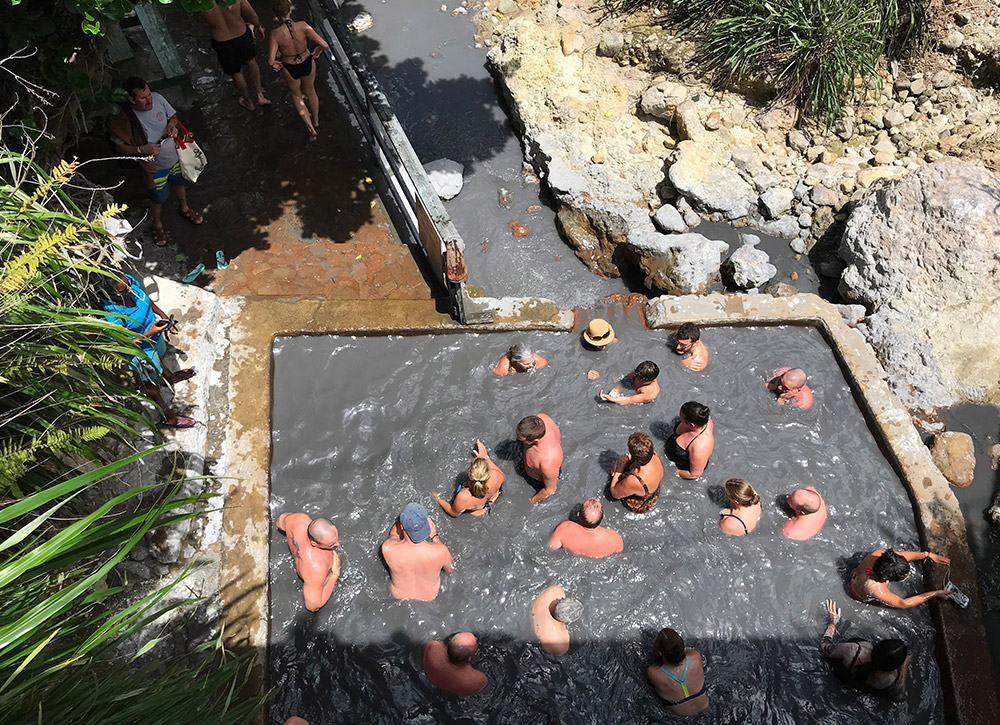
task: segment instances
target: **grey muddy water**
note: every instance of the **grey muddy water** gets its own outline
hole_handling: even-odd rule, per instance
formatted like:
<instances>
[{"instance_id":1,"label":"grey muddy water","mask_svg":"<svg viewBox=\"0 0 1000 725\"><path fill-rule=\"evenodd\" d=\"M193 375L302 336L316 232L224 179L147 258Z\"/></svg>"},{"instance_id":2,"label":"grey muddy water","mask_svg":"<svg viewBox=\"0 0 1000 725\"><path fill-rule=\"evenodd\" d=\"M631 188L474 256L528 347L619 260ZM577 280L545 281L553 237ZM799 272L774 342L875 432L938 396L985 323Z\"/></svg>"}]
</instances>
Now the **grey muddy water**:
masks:
<instances>
[{"instance_id":1,"label":"grey muddy water","mask_svg":"<svg viewBox=\"0 0 1000 725\"><path fill-rule=\"evenodd\" d=\"M671 625L705 655L711 723L942 723L942 699L931 620L926 607L903 611L860 605L845 595L845 578L859 556L879 546L920 549L907 492L879 450L829 347L812 328L714 328L703 334L713 356L705 373L690 373L667 347L668 332L645 330L634 307L603 310L621 340L602 353L584 349L575 333L466 334L407 337L290 337L274 343L272 515L295 510L328 517L340 528L343 574L328 604L316 614L307 613L285 539L273 529L270 553L272 723L296 713L316 723L653 723L671 719L645 679L653 634ZM697 481L680 480L669 464L654 511L640 516L605 498L611 465L635 429L650 432L660 453L683 401L697 400L712 407L717 443L707 474ZM914 655L908 699L898 704L844 690L817 653L827 596L843 608L842 637L901 637ZM432 603L393 600L378 546L408 501L425 504L458 564ZM514 426L522 416L549 413L562 428L565 465L556 495L538 505L527 501L534 488L518 471ZM491 680L483 692L464 701L434 690L421 674L421 655L425 641L464 629L481 637L475 663ZM626 551L599 561L547 550L547 537L589 495L604 499L607 525L621 531ZM450 518L436 507L431 490L450 498L464 473L477 437L508 477L490 516ZM583 602L586 615L571 626L573 649L563 658L546 655L534 642L529 610L536 594L555 583ZM722 483L729 477L746 477L762 495L765 513L749 537L724 537L717 528ZM791 542L781 535L783 494L812 483L827 499L831 516L824 530L810 542ZM598 402L596 395L645 358L660 364L661 397L648 405L620 406ZM777 407L763 385L773 369L789 362L806 368L817 400L810 411ZM550 362L548 368L503 379L491 373L497 358L516 340L527 341ZM897 591L911 593L923 587L917 570ZM596 382L585 377L591 367L602 374Z\"/></svg>"}]
</instances>

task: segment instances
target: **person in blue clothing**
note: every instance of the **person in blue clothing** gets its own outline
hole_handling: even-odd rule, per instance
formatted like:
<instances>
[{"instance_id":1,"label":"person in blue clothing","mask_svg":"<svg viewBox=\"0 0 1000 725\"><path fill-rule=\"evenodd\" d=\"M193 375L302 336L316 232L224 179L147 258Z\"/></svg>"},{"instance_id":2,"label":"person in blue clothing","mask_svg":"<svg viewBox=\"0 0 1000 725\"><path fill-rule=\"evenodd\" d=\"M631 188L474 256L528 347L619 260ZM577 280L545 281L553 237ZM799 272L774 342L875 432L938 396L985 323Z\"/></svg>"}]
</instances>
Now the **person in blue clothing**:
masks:
<instances>
[{"instance_id":1,"label":"person in blue clothing","mask_svg":"<svg viewBox=\"0 0 1000 725\"><path fill-rule=\"evenodd\" d=\"M674 714L684 716L694 715L708 708L709 703L705 678L703 658L697 650L687 649L681 636L674 629L664 628L656 635L653 645L653 654L654 664L648 668L647 675L658 695Z\"/></svg>"},{"instance_id":2,"label":"person in blue clothing","mask_svg":"<svg viewBox=\"0 0 1000 725\"><path fill-rule=\"evenodd\" d=\"M196 424L191 417L181 415L167 407L159 387L159 381L161 377L172 385L192 377L196 372L191 368L165 373L162 362L166 349L165 333L171 325L167 316L147 295L134 277L122 273L118 279L109 281L108 298L104 304L107 319L136 334L136 338L147 357L139 356L132 357L131 364L143 385L147 396L156 403L162 412L162 417L158 425L162 427L189 428Z\"/></svg>"}]
</instances>

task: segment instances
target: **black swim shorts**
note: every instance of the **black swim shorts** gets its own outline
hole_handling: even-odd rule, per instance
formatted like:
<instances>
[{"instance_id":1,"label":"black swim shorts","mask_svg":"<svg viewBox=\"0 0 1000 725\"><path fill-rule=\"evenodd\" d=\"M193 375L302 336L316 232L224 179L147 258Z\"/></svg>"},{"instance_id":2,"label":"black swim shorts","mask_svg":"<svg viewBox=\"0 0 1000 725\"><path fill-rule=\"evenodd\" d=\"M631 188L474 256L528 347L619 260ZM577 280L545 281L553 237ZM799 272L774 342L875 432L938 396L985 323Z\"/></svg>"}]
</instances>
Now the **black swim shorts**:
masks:
<instances>
[{"instance_id":1,"label":"black swim shorts","mask_svg":"<svg viewBox=\"0 0 1000 725\"><path fill-rule=\"evenodd\" d=\"M212 46L216 53L223 69L226 74L231 75L240 72L244 63L255 58L255 50L253 36L248 27L245 34L236 38L226 41L221 41L212 40Z\"/></svg>"}]
</instances>

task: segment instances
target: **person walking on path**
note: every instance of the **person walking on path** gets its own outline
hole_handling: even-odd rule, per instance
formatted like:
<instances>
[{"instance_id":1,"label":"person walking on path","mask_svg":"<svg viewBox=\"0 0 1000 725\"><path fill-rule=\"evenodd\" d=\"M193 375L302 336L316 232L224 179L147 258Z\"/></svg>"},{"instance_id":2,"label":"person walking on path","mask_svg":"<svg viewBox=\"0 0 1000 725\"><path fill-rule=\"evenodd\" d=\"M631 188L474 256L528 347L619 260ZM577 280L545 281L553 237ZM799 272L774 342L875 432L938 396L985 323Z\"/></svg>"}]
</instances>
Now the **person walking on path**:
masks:
<instances>
[{"instance_id":1,"label":"person walking on path","mask_svg":"<svg viewBox=\"0 0 1000 725\"><path fill-rule=\"evenodd\" d=\"M316 139L319 122L319 100L315 90L315 61L329 45L307 22L291 20L291 0L278 0L276 10L279 25L270 32L268 64L280 72L291 93L293 104L309 131L311 141ZM316 45L310 52L308 46L310 40Z\"/></svg>"},{"instance_id":2,"label":"person walking on path","mask_svg":"<svg viewBox=\"0 0 1000 725\"><path fill-rule=\"evenodd\" d=\"M179 213L190 223L200 225L204 221L202 214L189 206L186 193L186 182L181 172L176 143L180 124L175 110L163 96L150 90L145 80L134 76L124 79L123 88L128 95L127 105L108 121L110 134L119 153L126 156L141 157L140 163L150 195L152 222L152 236L156 246L165 246L167 240L162 221L162 208L172 190L179 202Z\"/></svg>"},{"instance_id":3,"label":"person walking on path","mask_svg":"<svg viewBox=\"0 0 1000 725\"><path fill-rule=\"evenodd\" d=\"M271 102L263 96L260 70L255 58L254 39L264 40L264 31L259 18L248 0L239 0L223 7L217 0L210 10L195 13L208 27L212 40L212 44L224 72L232 78L238 92L240 105L251 113L255 108L255 102L263 107Z\"/></svg>"}]
</instances>

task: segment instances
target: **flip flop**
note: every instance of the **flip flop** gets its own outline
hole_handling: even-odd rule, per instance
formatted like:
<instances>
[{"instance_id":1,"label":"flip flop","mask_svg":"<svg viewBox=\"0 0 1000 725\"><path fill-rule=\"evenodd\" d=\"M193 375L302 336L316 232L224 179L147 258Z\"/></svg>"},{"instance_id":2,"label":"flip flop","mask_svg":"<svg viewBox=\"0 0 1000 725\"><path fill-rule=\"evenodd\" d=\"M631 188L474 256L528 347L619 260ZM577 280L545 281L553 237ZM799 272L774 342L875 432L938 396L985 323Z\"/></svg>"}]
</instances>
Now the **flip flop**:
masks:
<instances>
[{"instance_id":1,"label":"flip flop","mask_svg":"<svg viewBox=\"0 0 1000 725\"><path fill-rule=\"evenodd\" d=\"M190 379L196 375L196 370L193 368L189 368L189 369L177 371L176 376L173 380L170 381L171 384L175 384Z\"/></svg>"},{"instance_id":2,"label":"flip flop","mask_svg":"<svg viewBox=\"0 0 1000 725\"><path fill-rule=\"evenodd\" d=\"M225 257L223 250L218 250L215 256L217 264L217 269L226 269L229 265L229 264Z\"/></svg>"},{"instance_id":3,"label":"flip flop","mask_svg":"<svg viewBox=\"0 0 1000 725\"><path fill-rule=\"evenodd\" d=\"M152 227L151 231L154 244L159 247L164 247L167 243L167 239L164 228L162 227Z\"/></svg>"},{"instance_id":4,"label":"flip flop","mask_svg":"<svg viewBox=\"0 0 1000 725\"><path fill-rule=\"evenodd\" d=\"M177 422L173 423L169 422L165 419L161 419L157 425L161 427L180 429L185 429L192 428L196 425L196 421L193 418L185 416L177 416Z\"/></svg>"},{"instance_id":5,"label":"flip flop","mask_svg":"<svg viewBox=\"0 0 1000 725\"><path fill-rule=\"evenodd\" d=\"M194 225L201 225L204 221L203 216L197 211L189 207L187 210L178 209L181 216Z\"/></svg>"},{"instance_id":6,"label":"flip flop","mask_svg":"<svg viewBox=\"0 0 1000 725\"><path fill-rule=\"evenodd\" d=\"M205 264L200 263L181 278L183 283L189 284L194 282L205 270Z\"/></svg>"}]
</instances>

